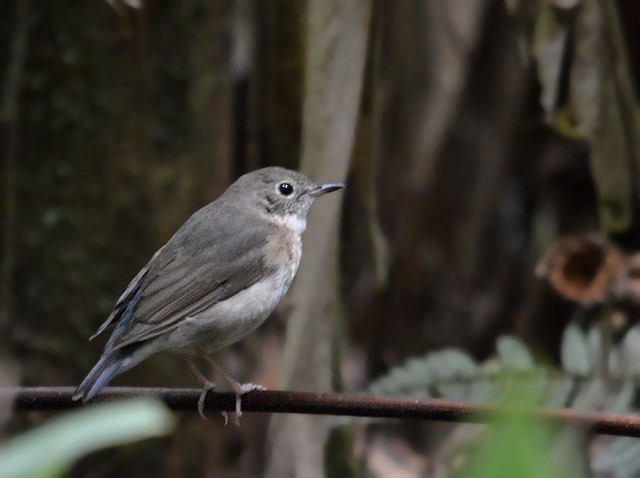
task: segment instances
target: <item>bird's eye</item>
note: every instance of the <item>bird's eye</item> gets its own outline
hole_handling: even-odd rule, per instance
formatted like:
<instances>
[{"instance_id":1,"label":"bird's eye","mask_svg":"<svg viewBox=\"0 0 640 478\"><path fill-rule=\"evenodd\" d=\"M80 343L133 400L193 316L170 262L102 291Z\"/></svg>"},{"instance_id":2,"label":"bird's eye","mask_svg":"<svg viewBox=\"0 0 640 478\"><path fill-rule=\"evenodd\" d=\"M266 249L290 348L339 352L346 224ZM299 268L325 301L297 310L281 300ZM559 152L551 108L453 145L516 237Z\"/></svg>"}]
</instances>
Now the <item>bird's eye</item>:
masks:
<instances>
[{"instance_id":1,"label":"bird's eye","mask_svg":"<svg viewBox=\"0 0 640 478\"><path fill-rule=\"evenodd\" d=\"M287 182L283 182L278 185L278 189L281 194L285 196L290 196L293 192L293 186Z\"/></svg>"}]
</instances>

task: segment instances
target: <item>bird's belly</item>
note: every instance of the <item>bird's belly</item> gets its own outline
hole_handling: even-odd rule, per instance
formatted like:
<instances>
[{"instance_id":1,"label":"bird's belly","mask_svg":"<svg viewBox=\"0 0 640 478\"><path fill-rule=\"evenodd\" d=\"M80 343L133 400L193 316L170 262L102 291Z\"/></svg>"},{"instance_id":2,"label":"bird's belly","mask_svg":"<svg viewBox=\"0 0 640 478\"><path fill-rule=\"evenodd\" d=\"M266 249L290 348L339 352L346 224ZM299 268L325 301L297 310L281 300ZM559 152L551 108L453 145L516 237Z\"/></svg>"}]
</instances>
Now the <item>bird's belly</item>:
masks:
<instances>
[{"instance_id":1,"label":"bird's belly","mask_svg":"<svg viewBox=\"0 0 640 478\"><path fill-rule=\"evenodd\" d=\"M190 344L189 348L207 352L213 352L237 341L255 329L264 322L287 291L294 276L286 271L281 273L274 273L249 287L239 292L230 298L220 302L192 317L188 317L183 325L177 328L169 334L168 341L175 344Z\"/></svg>"}]
</instances>

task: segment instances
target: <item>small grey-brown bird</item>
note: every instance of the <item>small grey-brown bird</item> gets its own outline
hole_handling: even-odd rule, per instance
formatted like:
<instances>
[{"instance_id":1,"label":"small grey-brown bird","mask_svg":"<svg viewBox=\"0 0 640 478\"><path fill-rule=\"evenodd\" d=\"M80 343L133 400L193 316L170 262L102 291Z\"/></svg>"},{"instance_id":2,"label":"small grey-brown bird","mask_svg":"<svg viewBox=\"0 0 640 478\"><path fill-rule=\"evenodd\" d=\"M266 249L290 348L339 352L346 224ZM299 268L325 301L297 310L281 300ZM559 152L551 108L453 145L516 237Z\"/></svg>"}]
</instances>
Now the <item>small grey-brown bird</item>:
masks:
<instances>
[{"instance_id":1,"label":"small grey-brown bird","mask_svg":"<svg viewBox=\"0 0 640 478\"><path fill-rule=\"evenodd\" d=\"M117 302L112 313L92 338L113 325L113 330L101 357L74 393L74 400L90 400L114 377L158 352L171 352L184 357L204 386L197 409L202 416L206 392L214 386L196 368L193 361L198 356L210 358L212 353L237 341L263 323L290 287L301 259L301 236L306 227L307 214L315 199L322 195L343 188L343 184L316 184L300 173L278 167L269 167L243 175L217 199L192 215L132 280ZM241 416L241 396L260 386L239 383L214 359L211 364L232 386L236 395L236 417Z\"/></svg>"}]
</instances>

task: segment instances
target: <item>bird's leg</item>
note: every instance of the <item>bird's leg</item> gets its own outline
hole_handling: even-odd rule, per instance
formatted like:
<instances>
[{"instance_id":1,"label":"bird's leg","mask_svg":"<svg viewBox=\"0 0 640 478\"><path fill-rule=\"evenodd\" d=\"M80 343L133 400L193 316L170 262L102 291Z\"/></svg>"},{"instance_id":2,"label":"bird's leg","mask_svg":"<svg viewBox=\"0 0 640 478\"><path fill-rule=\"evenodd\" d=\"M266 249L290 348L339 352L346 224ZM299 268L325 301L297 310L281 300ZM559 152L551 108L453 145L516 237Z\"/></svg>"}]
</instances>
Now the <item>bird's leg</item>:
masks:
<instances>
[{"instance_id":1,"label":"bird's leg","mask_svg":"<svg viewBox=\"0 0 640 478\"><path fill-rule=\"evenodd\" d=\"M254 390L267 390L263 386L251 383L245 383L243 384L233 378L233 377L227 368L222 364L211 357L207 357L207 361L214 369L217 372L232 386L236 397L235 410L235 422L236 426L240 426L240 418L242 417L241 402L241 396Z\"/></svg>"},{"instance_id":2,"label":"bird's leg","mask_svg":"<svg viewBox=\"0 0 640 478\"><path fill-rule=\"evenodd\" d=\"M207 396L208 392L215 389L216 385L207 378L197 367L190 359L187 362L190 369L193 374L202 387L202 391L198 401L198 413L204 420L208 420L204 412L205 401ZM221 412L225 420L225 426L228 422L228 414L225 412Z\"/></svg>"}]
</instances>

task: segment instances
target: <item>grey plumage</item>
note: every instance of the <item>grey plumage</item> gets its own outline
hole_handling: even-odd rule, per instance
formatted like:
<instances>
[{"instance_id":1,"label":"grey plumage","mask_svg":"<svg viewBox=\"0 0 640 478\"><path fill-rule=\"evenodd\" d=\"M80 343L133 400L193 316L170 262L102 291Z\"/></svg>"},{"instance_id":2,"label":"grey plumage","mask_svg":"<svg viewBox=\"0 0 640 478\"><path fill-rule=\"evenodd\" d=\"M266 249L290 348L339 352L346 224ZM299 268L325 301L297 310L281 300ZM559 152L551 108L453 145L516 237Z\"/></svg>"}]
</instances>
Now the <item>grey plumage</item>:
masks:
<instances>
[{"instance_id":1,"label":"grey plumage","mask_svg":"<svg viewBox=\"0 0 640 478\"><path fill-rule=\"evenodd\" d=\"M89 400L115 376L132 367L149 356L162 351L174 352L187 358L212 352L238 339L258 326L270 313L289 286L297 269L300 255L300 236L306 223L306 214L317 196L340 188L342 185L317 185L298 172L273 167L259 170L241 177L219 198L193 214L133 279L117 302L112 313L94 336L113 326L113 331L100 359L75 392L74 399ZM287 195L281 192L285 183L294 191Z\"/></svg>"}]
</instances>

